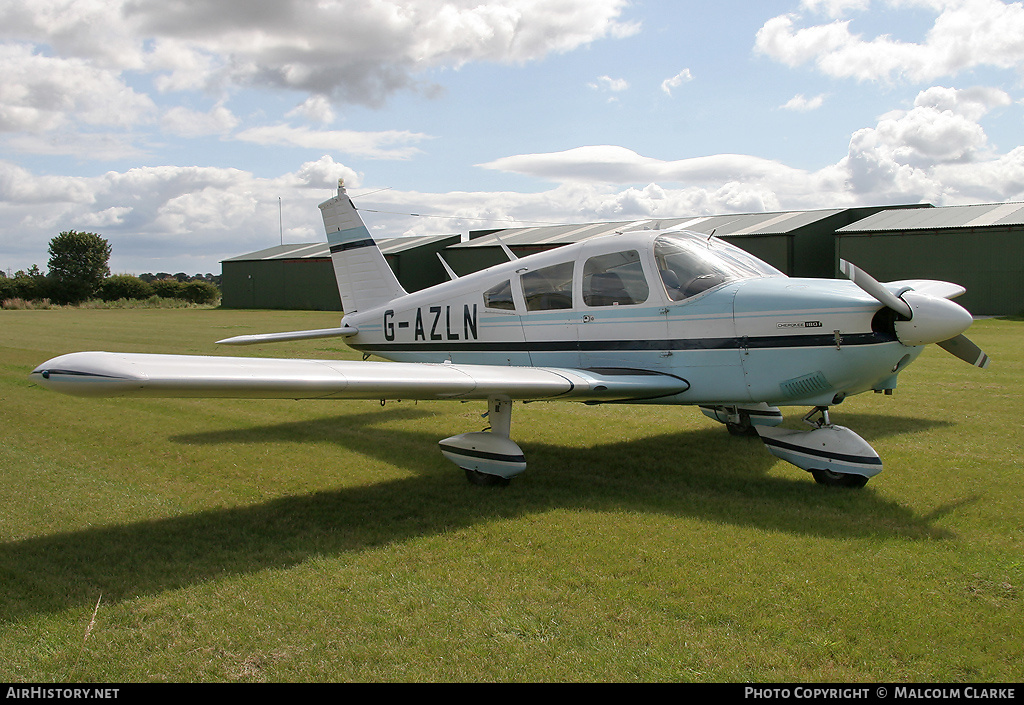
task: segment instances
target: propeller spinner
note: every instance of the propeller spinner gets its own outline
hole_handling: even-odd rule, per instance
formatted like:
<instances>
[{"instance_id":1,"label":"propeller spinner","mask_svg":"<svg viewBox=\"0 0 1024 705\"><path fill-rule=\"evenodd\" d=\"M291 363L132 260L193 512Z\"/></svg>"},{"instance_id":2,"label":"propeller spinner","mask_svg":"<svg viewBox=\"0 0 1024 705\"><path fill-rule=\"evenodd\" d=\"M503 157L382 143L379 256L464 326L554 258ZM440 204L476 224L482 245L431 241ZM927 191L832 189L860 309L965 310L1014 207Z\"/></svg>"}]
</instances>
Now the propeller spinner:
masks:
<instances>
[{"instance_id":1,"label":"propeller spinner","mask_svg":"<svg viewBox=\"0 0 1024 705\"><path fill-rule=\"evenodd\" d=\"M894 325L897 337L903 345L916 346L934 343L965 362L981 368L987 368L990 358L962 333L972 324L972 317L964 308L949 300L917 292L909 288L897 295L861 269L844 260L840 260L840 268L843 274L864 291L897 314L897 319Z\"/></svg>"}]
</instances>

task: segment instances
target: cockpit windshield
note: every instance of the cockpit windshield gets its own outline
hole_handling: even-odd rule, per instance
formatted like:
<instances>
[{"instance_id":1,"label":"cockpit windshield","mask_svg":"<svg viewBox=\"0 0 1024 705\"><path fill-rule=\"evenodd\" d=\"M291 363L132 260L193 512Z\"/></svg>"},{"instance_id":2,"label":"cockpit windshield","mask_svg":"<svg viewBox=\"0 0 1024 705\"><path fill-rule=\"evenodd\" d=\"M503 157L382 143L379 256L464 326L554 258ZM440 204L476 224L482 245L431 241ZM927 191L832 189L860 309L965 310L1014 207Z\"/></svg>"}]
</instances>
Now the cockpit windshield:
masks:
<instances>
[{"instance_id":1,"label":"cockpit windshield","mask_svg":"<svg viewBox=\"0 0 1024 705\"><path fill-rule=\"evenodd\" d=\"M731 281L756 277L781 276L781 272L752 256L741 249L723 241L691 235L677 234L666 234L656 238L654 249L655 257L667 294L671 300L678 301L691 297L716 286Z\"/></svg>"}]
</instances>

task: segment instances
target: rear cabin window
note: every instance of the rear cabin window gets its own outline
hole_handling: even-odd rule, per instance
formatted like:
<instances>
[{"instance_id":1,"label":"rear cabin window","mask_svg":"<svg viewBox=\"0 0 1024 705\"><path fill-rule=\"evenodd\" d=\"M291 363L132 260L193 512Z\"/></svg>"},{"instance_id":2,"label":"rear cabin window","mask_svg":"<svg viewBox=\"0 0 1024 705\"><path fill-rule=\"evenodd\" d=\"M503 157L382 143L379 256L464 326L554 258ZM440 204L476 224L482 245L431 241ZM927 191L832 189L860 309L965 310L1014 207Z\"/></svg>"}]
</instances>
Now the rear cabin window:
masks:
<instances>
[{"instance_id":1,"label":"rear cabin window","mask_svg":"<svg viewBox=\"0 0 1024 705\"><path fill-rule=\"evenodd\" d=\"M572 308L572 283L574 262L567 262L524 273L520 277L528 311L540 311Z\"/></svg>"},{"instance_id":2,"label":"rear cabin window","mask_svg":"<svg viewBox=\"0 0 1024 705\"><path fill-rule=\"evenodd\" d=\"M484 292L483 297L485 308L508 310L515 310L515 308L510 279L499 284Z\"/></svg>"},{"instance_id":3,"label":"rear cabin window","mask_svg":"<svg viewBox=\"0 0 1024 705\"><path fill-rule=\"evenodd\" d=\"M585 305L593 307L640 304L645 302L649 295L649 287L640 260L638 250L626 251L591 257L585 264L583 274L583 297Z\"/></svg>"}]
</instances>

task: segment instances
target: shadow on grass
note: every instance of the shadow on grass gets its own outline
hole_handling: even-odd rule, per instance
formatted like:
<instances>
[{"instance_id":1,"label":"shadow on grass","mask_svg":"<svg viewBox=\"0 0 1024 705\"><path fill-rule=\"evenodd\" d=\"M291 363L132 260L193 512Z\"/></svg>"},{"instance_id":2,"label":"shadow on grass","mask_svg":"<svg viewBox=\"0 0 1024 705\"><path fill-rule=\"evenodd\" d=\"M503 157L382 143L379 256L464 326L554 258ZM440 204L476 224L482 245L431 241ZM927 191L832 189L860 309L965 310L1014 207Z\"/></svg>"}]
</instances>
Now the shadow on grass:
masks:
<instances>
[{"instance_id":1,"label":"shadow on grass","mask_svg":"<svg viewBox=\"0 0 1024 705\"><path fill-rule=\"evenodd\" d=\"M250 506L204 511L184 516L33 538L0 545L0 581L8 588L0 600L0 619L7 620L94 604L99 593L107 604L232 575L293 566L313 556L333 556L441 533L500 518L512 518L555 508L650 513L742 525L821 538L882 537L941 540L949 535L931 524L952 508L941 508L925 518L867 488L859 491L832 490L815 485L811 479L772 476L769 472L777 463L755 438L732 438L720 428L680 431L627 442L615 441L587 448L522 443L531 466L526 475L502 489L472 487L436 450L437 439L424 433L374 427L385 420L413 419L424 413L409 408L374 416L354 415L228 431L215 431L174 437L171 441L190 444L261 443L330 438L350 450L388 460L414 458L411 477L371 485L281 498ZM928 428L934 422L902 419L901 431Z\"/></svg>"},{"instance_id":2,"label":"shadow on grass","mask_svg":"<svg viewBox=\"0 0 1024 705\"><path fill-rule=\"evenodd\" d=\"M897 435L920 432L935 428L945 428L955 426L954 422L943 419L930 419L860 412L846 413L839 407L833 407L830 411L832 423L850 428L870 442ZM792 414L787 417L785 425L790 428L809 430L809 426L801 422L799 414Z\"/></svg>"}]
</instances>

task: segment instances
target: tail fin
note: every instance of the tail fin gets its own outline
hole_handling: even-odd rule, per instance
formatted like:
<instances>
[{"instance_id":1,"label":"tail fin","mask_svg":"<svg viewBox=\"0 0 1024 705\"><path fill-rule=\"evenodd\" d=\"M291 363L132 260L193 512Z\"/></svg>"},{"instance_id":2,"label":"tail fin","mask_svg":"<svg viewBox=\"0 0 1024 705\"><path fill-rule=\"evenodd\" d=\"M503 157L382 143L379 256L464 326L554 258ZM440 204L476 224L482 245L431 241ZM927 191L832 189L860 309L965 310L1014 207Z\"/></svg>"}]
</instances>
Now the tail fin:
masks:
<instances>
[{"instance_id":1,"label":"tail fin","mask_svg":"<svg viewBox=\"0 0 1024 705\"><path fill-rule=\"evenodd\" d=\"M366 227L344 188L343 181L339 180L338 195L320 205L342 303L343 311L347 314L375 307L407 293L400 284Z\"/></svg>"}]
</instances>

